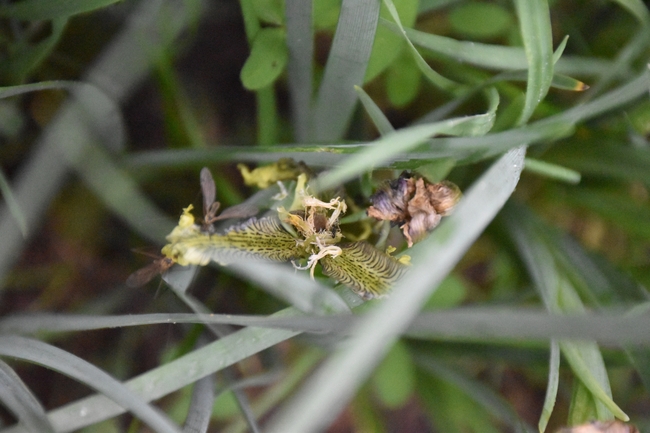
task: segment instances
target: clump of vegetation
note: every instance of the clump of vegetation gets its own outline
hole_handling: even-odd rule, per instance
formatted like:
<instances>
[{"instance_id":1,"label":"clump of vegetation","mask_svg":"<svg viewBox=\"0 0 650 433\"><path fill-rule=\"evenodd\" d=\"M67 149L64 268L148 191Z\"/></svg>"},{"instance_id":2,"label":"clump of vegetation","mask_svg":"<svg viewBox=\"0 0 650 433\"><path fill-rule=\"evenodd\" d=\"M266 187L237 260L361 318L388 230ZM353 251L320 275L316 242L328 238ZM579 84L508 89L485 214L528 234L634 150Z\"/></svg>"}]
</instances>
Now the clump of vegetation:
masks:
<instances>
[{"instance_id":1,"label":"clump of vegetation","mask_svg":"<svg viewBox=\"0 0 650 433\"><path fill-rule=\"evenodd\" d=\"M650 144L649 12L642 0L594 2L411 0L243 0L239 2L76 0L21 0L1 3L0 174L0 278L3 297L0 343L1 413L5 431L145 431L224 431L572 431L642 431L649 427L648 317ZM153 264L130 250L145 245L156 248ZM191 212L202 207L202 220Z\"/></svg>"}]
</instances>

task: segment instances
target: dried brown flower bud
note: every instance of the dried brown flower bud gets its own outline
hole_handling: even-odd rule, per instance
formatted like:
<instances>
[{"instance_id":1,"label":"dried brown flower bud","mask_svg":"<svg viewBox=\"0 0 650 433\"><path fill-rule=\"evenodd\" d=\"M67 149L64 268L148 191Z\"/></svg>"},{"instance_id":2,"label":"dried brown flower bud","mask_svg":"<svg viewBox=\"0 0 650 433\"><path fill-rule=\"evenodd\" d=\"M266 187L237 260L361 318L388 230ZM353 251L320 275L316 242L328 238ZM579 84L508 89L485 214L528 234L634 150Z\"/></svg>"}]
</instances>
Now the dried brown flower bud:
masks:
<instances>
[{"instance_id":1,"label":"dried brown flower bud","mask_svg":"<svg viewBox=\"0 0 650 433\"><path fill-rule=\"evenodd\" d=\"M381 220L387 220L400 225L409 247L423 238L440 223L441 217L450 214L461 195L459 188L453 183L446 181L434 184L421 177L414 176L407 172L403 172L399 178L387 182L374 194L369 198L373 205L369 207L367 212L368 216Z\"/></svg>"}]
</instances>

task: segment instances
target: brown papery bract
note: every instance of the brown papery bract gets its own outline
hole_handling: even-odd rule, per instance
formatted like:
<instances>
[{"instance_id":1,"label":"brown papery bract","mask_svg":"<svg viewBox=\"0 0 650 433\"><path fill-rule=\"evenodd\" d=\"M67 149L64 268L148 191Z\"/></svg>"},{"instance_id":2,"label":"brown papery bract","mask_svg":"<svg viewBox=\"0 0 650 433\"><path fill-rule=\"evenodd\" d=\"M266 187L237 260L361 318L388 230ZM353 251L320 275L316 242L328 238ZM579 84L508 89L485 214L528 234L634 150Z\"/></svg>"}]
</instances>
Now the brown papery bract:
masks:
<instances>
[{"instance_id":1,"label":"brown papery bract","mask_svg":"<svg viewBox=\"0 0 650 433\"><path fill-rule=\"evenodd\" d=\"M391 221L399 225L407 241L409 247L421 240L440 223L441 217L450 214L461 195L457 186L450 182L431 183L422 177L404 172L397 179L387 182L374 194L370 198L373 205L369 207L367 212L368 216L381 220Z\"/></svg>"}]
</instances>

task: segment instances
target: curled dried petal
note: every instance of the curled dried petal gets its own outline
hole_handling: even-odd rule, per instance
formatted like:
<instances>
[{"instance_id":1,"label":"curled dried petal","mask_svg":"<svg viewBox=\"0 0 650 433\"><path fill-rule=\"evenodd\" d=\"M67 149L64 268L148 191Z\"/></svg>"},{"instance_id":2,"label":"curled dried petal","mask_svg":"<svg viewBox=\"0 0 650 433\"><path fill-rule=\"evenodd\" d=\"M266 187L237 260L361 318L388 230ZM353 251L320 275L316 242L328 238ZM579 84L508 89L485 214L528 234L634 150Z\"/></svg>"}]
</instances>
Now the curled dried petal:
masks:
<instances>
[{"instance_id":1,"label":"curled dried petal","mask_svg":"<svg viewBox=\"0 0 650 433\"><path fill-rule=\"evenodd\" d=\"M399 178L386 183L370 198L372 203L367 212L368 216L381 220L387 220L399 224L406 239L409 247L423 238L440 223L441 217L450 214L460 197L460 189L452 183L447 181L433 184L420 177L413 176L405 171Z\"/></svg>"},{"instance_id":2,"label":"curled dried petal","mask_svg":"<svg viewBox=\"0 0 650 433\"><path fill-rule=\"evenodd\" d=\"M367 212L368 216L381 220L386 220L396 222L402 222L406 220L408 214L407 212L408 200L415 190L415 186L412 178L405 177L403 172L403 175L396 179L386 183L374 194L369 198L373 205L369 207Z\"/></svg>"}]
</instances>

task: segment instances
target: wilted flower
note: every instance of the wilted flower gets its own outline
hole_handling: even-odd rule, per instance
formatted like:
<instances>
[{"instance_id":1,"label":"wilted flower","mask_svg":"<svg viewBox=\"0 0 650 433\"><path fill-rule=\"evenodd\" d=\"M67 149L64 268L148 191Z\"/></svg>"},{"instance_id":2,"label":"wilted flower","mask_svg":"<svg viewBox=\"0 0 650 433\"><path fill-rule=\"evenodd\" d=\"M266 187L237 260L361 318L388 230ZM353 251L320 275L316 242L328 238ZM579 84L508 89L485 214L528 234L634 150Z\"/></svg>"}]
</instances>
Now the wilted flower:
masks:
<instances>
[{"instance_id":1,"label":"wilted flower","mask_svg":"<svg viewBox=\"0 0 650 433\"><path fill-rule=\"evenodd\" d=\"M441 217L449 215L458 201L461 195L459 188L453 183L446 181L438 183L431 183L422 177L417 177L410 173L404 171L399 178L384 183L377 192L370 197L372 204L367 211L368 216L381 220L387 220L399 225L407 241L409 247L423 238L440 223Z\"/></svg>"}]
</instances>

